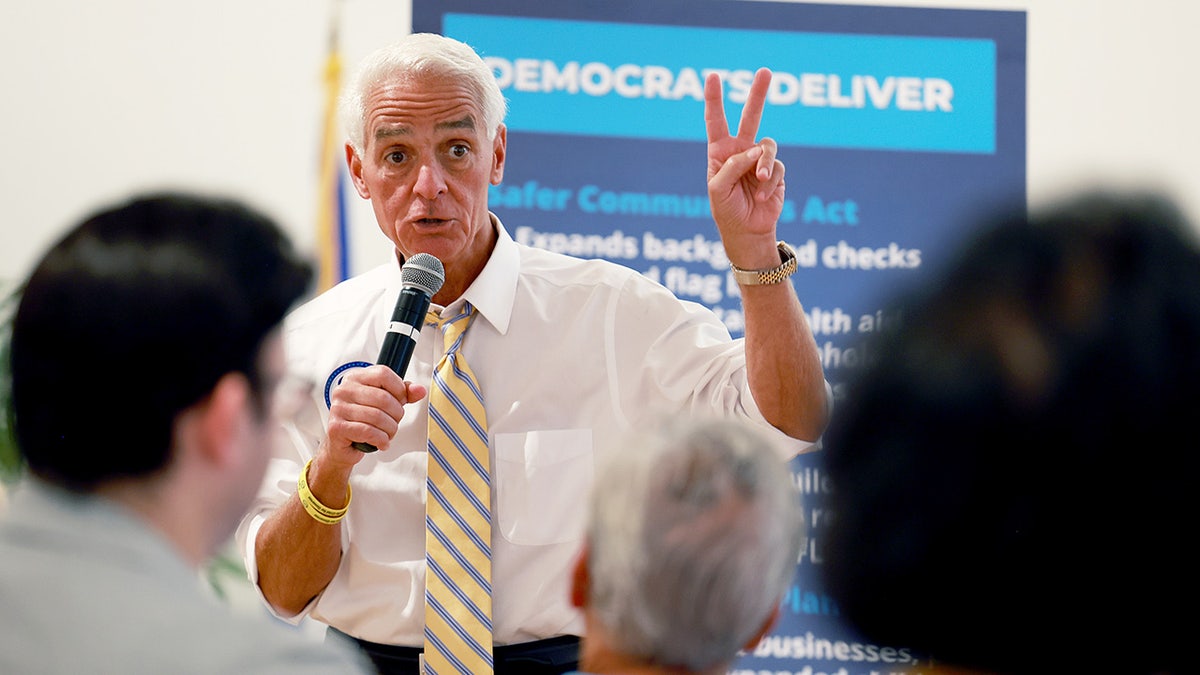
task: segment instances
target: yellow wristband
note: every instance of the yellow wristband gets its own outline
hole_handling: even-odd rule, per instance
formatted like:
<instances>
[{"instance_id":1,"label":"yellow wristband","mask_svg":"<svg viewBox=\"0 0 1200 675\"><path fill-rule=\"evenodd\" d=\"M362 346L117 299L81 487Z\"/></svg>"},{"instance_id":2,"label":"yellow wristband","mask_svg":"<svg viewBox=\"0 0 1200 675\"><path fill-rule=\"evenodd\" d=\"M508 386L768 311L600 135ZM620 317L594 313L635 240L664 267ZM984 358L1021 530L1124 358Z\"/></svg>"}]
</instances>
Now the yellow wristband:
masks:
<instances>
[{"instance_id":1,"label":"yellow wristband","mask_svg":"<svg viewBox=\"0 0 1200 675\"><path fill-rule=\"evenodd\" d=\"M339 509L333 509L321 503L310 490L308 483L308 472L312 462L311 458L306 464L299 477L298 484L298 496L302 505L308 514L315 520L321 523L331 525L336 524L342 520L347 513L352 496L351 486L347 485L347 492L346 507Z\"/></svg>"}]
</instances>

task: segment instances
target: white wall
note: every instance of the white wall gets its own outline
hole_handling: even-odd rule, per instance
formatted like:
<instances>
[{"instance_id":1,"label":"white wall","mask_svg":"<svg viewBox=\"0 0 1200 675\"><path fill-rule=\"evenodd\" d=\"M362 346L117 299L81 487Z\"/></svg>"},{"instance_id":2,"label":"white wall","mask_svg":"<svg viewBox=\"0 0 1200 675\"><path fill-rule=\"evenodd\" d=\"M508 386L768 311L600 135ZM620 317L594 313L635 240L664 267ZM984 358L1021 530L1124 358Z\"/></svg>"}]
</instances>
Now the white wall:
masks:
<instances>
[{"instance_id":1,"label":"white wall","mask_svg":"<svg viewBox=\"0 0 1200 675\"><path fill-rule=\"evenodd\" d=\"M164 0L4 0L0 15L0 149L0 280L20 280L60 231L90 210L136 189L163 187L194 188L243 196L282 221L306 250L312 248L322 72L332 0L208 0L199 3ZM913 0L890 2L844 0L840 3L1028 10L1029 190L1034 204L1078 186L1100 181L1114 185L1162 187L1175 196L1194 220L1200 221L1200 140L1195 120L1200 98L1191 68L1200 61L1200 6L1190 0ZM344 0L342 49L349 68L370 50L411 29L409 0ZM352 260L358 270L383 259L388 250L364 203L355 203Z\"/></svg>"}]
</instances>

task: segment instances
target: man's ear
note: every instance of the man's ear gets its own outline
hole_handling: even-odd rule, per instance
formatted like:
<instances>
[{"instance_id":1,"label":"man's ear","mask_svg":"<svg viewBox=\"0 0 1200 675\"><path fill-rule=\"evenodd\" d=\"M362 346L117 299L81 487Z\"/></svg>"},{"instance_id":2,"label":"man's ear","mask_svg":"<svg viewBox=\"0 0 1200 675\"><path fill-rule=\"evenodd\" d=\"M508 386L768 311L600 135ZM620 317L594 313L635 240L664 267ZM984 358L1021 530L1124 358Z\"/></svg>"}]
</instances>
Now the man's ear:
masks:
<instances>
[{"instance_id":1,"label":"man's ear","mask_svg":"<svg viewBox=\"0 0 1200 675\"><path fill-rule=\"evenodd\" d=\"M362 160L349 143L345 143L344 149L349 175L357 193L364 199L370 199L369 189L363 175L363 167Z\"/></svg>"},{"instance_id":2,"label":"man's ear","mask_svg":"<svg viewBox=\"0 0 1200 675\"><path fill-rule=\"evenodd\" d=\"M772 611L768 616L756 634L743 646L743 650L748 651L752 651L764 637L768 635L775 626L780 618L781 610L781 603L776 603Z\"/></svg>"},{"instance_id":3,"label":"man's ear","mask_svg":"<svg viewBox=\"0 0 1200 675\"><path fill-rule=\"evenodd\" d=\"M491 185L499 185L503 179L505 159L506 159L506 128L502 123L498 129L493 144L493 160L492 169L489 177Z\"/></svg>"},{"instance_id":4,"label":"man's ear","mask_svg":"<svg viewBox=\"0 0 1200 675\"><path fill-rule=\"evenodd\" d=\"M246 425L250 423L252 396L249 383L245 376L239 373L227 373L216 384L208 397L200 403L194 411L195 435L193 439L205 460L219 466L235 465L241 461L239 454L241 443L240 435L245 432Z\"/></svg>"},{"instance_id":5,"label":"man's ear","mask_svg":"<svg viewBox=\"0 0 1200 675\"><path fill-rule=\"evenodd\" d=\"M572 571L570 598L573 607L582 608L586 605L588 600L590 579L587 565L588 551L586 544L578 555Z\"/></svg>"}]
</instances>

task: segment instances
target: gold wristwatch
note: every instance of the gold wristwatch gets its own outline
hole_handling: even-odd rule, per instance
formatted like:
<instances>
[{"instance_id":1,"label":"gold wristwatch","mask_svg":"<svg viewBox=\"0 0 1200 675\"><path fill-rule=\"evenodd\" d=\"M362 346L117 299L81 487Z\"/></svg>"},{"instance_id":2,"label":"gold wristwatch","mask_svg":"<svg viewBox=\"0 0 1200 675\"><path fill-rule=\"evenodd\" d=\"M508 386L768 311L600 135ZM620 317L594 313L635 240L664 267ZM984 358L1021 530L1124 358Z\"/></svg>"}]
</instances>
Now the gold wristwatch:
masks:
<instances>
[{"instance_id":1,"label":"gold wristwatch","mask_svg":"<svg viewBox=\"0 0 1200 675\"><path fill-rule=\"evenodd\" d=\"M777 246L782 264L774 268L755 270L745 270L737 267L731 263L730 267L735 280L740 285L767 285L780 283L796 272L798 267L798 263L794 252L786 242L778 241Z\"/></svg>"}]
</instances>

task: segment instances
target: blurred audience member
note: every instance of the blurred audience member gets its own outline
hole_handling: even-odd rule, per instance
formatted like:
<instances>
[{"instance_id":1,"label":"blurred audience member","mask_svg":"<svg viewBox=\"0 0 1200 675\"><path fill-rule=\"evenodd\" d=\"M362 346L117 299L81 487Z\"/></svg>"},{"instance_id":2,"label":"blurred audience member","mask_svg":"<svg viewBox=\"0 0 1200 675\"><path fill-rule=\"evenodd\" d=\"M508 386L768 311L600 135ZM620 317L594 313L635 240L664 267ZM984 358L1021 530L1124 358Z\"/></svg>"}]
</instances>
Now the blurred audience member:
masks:
<instances>
[{"instance_id":1,"label":"blurred audience member","mask_svg":"<svg viewBox=\"0 0 1200 675\"><path fill-rule=\"evenodd\" d=\"M583 613L586 627L581 650L581 668L591 673L652 674L725 673L741 648L752 648L778 618L779 604L792 579L804 535L804 520L788 466L754 429L729 420L671 425L639 434L613 453L596 477L585 546L574 573L571 600Z\"/></svg>"},{"instance_id":2,"label":"blurred audience member","mask_svg":"<svg viewBox=\"0 0 1200 675\"><path fill-rule=\"evenodd\" d=\"M1197 470L1191 418L1200 407L1200 259L1192 228L1169 201L1153 195L1107 196L1093 193L1036 213L1021 212L988 223L937 280L902 301L902 325L879 340L876 364L860 373L825 439L827 470L839 488L831 504L838 517L827 540L825 574L844 615L871 640L921 649L946 666L969 672L1047 672L1180 673L1197 671L1189 617L1198 599L1188 537L1198 513L1190 492Z\"/></svg>"},{"instance_id":3,"label":"blurred audience member","mask_svg":"<svg viewBox=\"0 0 1200 675\"><path fill-rule=\"evenodd\" d=\"M308 287L310 273L273 222L237 203L182 195L162 195L135 199L91 216L52 247L26 282L13 321L10 358L16 439L29 475L16 488L0 528L0 673L359 673L354 654L312 642L264 617L236 616L200 585L198 569L230 535L256 492L270 455L269 431L277 424L276 409L288 402L279 385L285 368L278 322Z\"/></svg>"}]
</instances>

